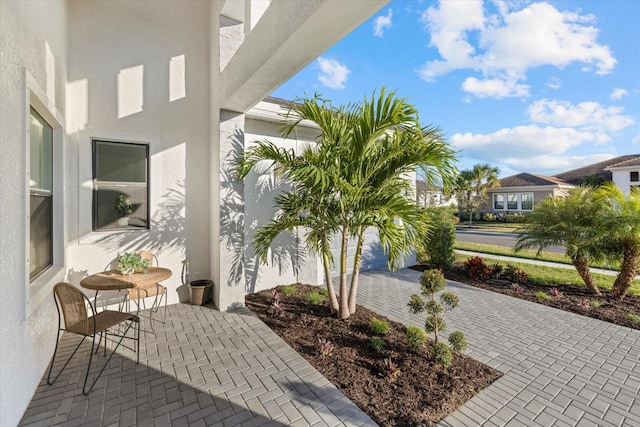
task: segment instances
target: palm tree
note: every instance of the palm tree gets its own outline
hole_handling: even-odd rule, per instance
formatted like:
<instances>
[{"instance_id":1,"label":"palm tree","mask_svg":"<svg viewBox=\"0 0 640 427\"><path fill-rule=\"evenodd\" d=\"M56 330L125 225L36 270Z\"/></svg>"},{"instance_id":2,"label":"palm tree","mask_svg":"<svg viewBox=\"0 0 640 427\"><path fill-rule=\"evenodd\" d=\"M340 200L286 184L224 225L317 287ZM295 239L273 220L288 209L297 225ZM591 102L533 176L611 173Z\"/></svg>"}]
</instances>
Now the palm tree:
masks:
<instances>
[{"instance_id":1,"label":"palm tree","mask_svg":"<svg viewBox=\"0 0 640 427\"><path fill-rule=\"evenodd\" d=\"M640 259L640 190L632 188L629 194L625 195L615 184L610 182L600 187L598 191L604 202L604 207L598 219L598 228L603 231L601 238L603 247L611 254L622 256L620 269L612 288L612 297L622 299L626 294L638 272Z\"/></svg>"},{"instance_id":2,"label":"palm tree","mask_svg":"<svg viewBox=\"0 0 640 427\"><path fill-rule=\"evenodd\" d=\"M600 291L593 280L589 266L589 262L602 256L601 247L594 241L600 232L597 226L597 221L602 210L602 205L591 187L576 187L570 191L566 197L548 197L536 206L535 210L527 215L519 234L515 249L517 251L528 248L537 248L539 254L545 247L565 245L566 254L569 258L591 293L601 295Z\"/></svg>"},{"instance_id":3,"label":"palm tree","mask_svg":"<svg viewBox=\"0 0 640 427\"><path fill-rule=\"evenodd\" d=\"M457 196L460 207L465 209L469 214L469 224L472 224L473 211L479 207L485 199L488 188L499 186L499 178L498 180L499 169L488 164L475 164L472 169L461 171L456 180L454 192Z\"/></svg>"},{"instance_id":4,"label":"palm tree","mask_svg":"<svg viewBox=\"0 0 640 427\"><path fill-rule=\"evenodd\" d=\"M371 226L377 229L383 249L388 256L390 267L396 267L428 228L412 197L410 183L402 176L422 167L428 181L433 183L439 178L445 187L449 187L455 172L455 154L443 140L437 128L420 126L416 109L406 101L383 89L378 96L374 95L362 103L335 108L318 97L301 100L294 105L286 117L290 121L280 132L287 138L302 120L311 120L319 126L320 134L314 146L305 148L299 155L280 149L265 141L245 153L244 159L238 163L239 176L243 176L261 160L269 160L276 169L298 192L295 203L280 205L284 201L294 198L293 190L277 200L282 213L269 225L270 231L258 231L254 245L258 254L266 253L278 230L288 229L304 218L309 231L306 236L307 245L322 254L329 293L333 291L329 274L331 258L328 244L335 232L340 240L340 257L338 261L340 275L339 298L337 302L338 317L344 319L354 312L365 230ZM347 287L347 252L349 237L357 240L350 287ZM313 204L320 201L320 208Z\"/></svg>"}]
</instances>

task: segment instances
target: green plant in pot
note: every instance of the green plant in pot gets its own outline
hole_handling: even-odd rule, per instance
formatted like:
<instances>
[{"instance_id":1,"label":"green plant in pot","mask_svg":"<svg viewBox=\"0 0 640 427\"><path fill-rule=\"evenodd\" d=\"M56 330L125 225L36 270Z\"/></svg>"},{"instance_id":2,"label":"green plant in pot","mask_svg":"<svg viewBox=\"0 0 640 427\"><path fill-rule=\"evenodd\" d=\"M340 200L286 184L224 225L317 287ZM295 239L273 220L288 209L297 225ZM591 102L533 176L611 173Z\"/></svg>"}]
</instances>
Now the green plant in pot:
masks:
<instances>
[{"instance_id":1,"label":"green plant in pot","mask_svg":"<svg viewBox=\"0 0 640 427\"><path fill-rule=\"evenodd\" d=\"M118 197L114 206L117 212L119 213L120 217L118 220L118 225L123 226L128 226L129 222L129 218L127 215L133 213L133 206L130 198L126 195L122 194L118 196Z\"/></svg>"},{"instance_id":2,"label":"green plant in pot","mask_svg":"<svg viewBox=\"0 0 640 427\"><path fill-rule=\"evenodd\" d=\"M118 269L122 275L128 275L132 274L136 272L147 273L149 266L149 259L142 259L141 255L137 253L127 253L125 252L117 257L118 265Z\"/></svg>"}]
</instances>

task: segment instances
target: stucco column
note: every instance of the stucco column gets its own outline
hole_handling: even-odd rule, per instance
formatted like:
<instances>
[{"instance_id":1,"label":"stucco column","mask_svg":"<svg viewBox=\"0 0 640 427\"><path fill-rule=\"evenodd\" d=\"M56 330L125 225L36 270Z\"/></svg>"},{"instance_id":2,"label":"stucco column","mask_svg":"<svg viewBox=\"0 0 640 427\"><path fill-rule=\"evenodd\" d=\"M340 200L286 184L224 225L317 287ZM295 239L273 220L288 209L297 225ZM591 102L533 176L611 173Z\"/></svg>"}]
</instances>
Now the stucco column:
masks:
<instances>
[{"instance_id":1,"label":"stucco column","mask_svg":"<svg viewBox=\"0 0 640 427\"><path fill-rule=\"evenodd\" d=\"M219 157L220 161L219 184L219 221L213 225L219 227L219 262L218 271L214 273L215 288L214 301L219 310L228 310L244 305L245 285L244 255L245 251L244 212L245 208L244 193L244 183L235 179L233 172L233 160L244 151L244 138L245 117L242 113L220 110L220 134Z\"/></svg>"}]
</instances>

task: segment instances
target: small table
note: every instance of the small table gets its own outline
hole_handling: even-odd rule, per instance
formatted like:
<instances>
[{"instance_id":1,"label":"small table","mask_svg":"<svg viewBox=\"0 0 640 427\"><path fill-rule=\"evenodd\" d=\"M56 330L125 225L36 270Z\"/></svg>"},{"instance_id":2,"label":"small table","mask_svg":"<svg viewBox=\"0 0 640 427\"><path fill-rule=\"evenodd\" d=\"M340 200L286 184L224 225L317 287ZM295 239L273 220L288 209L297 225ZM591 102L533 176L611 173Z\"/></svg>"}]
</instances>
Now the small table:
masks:
<instances>
[{"instance_id":1,"label":"small table","mask_svg":"<svg viewBox=\"0 0 640 427\"><path fill-rule=\"evenodd\" d=\"M123 275L116 269L102 272L91 275L85 278L80 281L80 286L86 289L98 291L107 291L116 290L133 289L151 284L155 284L165 280L172 276L171 270L159 267L150 267L147 273L134 273L130 275Z\"/></svg>"}]
</instances>

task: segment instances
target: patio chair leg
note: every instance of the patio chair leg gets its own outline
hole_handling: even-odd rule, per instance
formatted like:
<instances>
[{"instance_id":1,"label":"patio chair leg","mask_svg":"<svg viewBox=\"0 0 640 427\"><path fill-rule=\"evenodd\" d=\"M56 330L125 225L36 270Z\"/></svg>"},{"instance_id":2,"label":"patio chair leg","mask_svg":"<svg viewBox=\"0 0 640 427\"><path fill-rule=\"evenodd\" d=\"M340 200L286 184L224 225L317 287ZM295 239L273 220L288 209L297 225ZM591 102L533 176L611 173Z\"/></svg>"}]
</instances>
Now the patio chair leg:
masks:
<instances>
[{"instance_id":1,"label":"patio chair leg","mask_svg":"<svg viewBox=\"0 0 640 427\"><path fill-rule=\"evenodd\" d=\"M49 370L47 378L47 384L52 385L56 381L67 366L83 342L86 337L83 336L81 340L63 366L53 380L51 380L52 369L55 362L56 357L58 348L59 348L60 330L58 330L57 338L54 353Z\"/></svg>"},{"instance_id":2,"label":"patio chair leg","mask_svg":"<svg viewBox=\"0 0 640 427\"><path fill-rule=\"evenodd\" d=\"M91 391L99 379L101 375L110 361L117 349L120 345L131 327L134 321L138 320L139 322L139 317L136 316L128 325L124 332L120 337L118 342L110 353L107 359L104 364L100 370L96 375L91 385L87 391L86 387L88 378L91 366L92 357L93 353L93 346L95 342L95 334L92 342L92 349L87 370L83 387L83 394L86 395ZM139 336L137 345L139 350Z\"/></svg>"}]
</instances>

